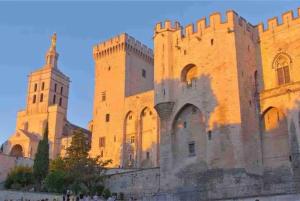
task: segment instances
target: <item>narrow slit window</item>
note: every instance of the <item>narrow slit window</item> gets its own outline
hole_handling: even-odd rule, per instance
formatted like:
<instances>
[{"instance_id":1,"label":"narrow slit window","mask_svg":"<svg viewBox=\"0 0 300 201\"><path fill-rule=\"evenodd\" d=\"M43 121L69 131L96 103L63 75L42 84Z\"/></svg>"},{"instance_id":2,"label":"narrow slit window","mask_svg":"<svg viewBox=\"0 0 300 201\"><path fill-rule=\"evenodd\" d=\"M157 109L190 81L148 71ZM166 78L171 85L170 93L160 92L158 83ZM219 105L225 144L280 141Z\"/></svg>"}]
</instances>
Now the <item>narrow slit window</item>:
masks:
<instances>
[{"instance_id":1,"label":"narrow slit window","mask_svg":"<svg viewBox=\"0 0 300 201\"><path fill-rule=\"evenodd\" d=\"M43 102L43 93L41 93L40 98L40 102Z\"/></svg>"},{"instance_id":2,"label":"narrow slit window","mask_svg":"<svg viewBox=\"0 0 300 201\"><path fill-rule=\"evenodd\" d=\"M56 104L56 94L55 96L54 94L52 103L55 104Z\"/></svg>"}]
</instances>

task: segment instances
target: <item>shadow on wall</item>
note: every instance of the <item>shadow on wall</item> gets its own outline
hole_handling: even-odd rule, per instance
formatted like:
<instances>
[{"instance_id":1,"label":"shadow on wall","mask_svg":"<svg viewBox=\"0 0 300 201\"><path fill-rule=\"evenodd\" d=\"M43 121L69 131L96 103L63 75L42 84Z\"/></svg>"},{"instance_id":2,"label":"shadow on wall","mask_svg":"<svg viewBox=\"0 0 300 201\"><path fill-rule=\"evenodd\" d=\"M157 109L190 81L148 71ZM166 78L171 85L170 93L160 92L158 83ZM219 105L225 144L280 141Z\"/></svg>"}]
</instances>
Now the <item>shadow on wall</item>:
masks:
<instances>
[{"instance_id":1,"label":"shadow on wall","mask_svg":"<svg viewBox=\"0 0 300 201\"><path fill-rule=\"evenodd\" d=\"M271 107L262 113L261 118L257 112L256 117L262 121L260 131L252 135L257 135L261 142L257 141L255 146L259 149L260 156L252 163L262 164L264 171L262 175L256 175L247 172L243 165L248 158L243 151L243 144L247 143L242 140L242 131L240 123L229 123L231 117L230 108L235 106L230 102L224 101L224 97L220 97L220 92L216 95L212 86L216 81L206 74L196 77L192 71L192 79L170 80L164 80L155 86L157 103L156 108L161 118L161 129L160 160L161 174L167 177L169 189L176 189L176 192L194 192L196 197L211 198L224 198L224 193L235 196L256 195L262 193L283 193L300 190L296 187L300 182L299 171L300 163L298 138L299 138L300 123L299 102L289 111L284 114L275 107ZM294 114L297 113L298 126L295 123ZM246 190L240 189L245 186L250 189ZM259 102L252 105L257 108ZM218 193L211 193L218 189ZM223 90L226 90L226 82ZM231 94L225 94L230 98ZM239 178L238 180L232 178Z\"/></svg>"},{"instance_id":2,"label":"shadow on wall","mask_svg":"<svg viewBox=\"0 0 300 201\"><path fill-rule=\"evenodd\" d=\"M123 138L122 150L122 154L121 159L123 168L148 168L157 167L159 163L158 159L159 149L158 118L156 112L152 109L146 107L139 111L137 115L133 111L129 111L126 115L124 119Z\"/></svg>"}]
</instances>

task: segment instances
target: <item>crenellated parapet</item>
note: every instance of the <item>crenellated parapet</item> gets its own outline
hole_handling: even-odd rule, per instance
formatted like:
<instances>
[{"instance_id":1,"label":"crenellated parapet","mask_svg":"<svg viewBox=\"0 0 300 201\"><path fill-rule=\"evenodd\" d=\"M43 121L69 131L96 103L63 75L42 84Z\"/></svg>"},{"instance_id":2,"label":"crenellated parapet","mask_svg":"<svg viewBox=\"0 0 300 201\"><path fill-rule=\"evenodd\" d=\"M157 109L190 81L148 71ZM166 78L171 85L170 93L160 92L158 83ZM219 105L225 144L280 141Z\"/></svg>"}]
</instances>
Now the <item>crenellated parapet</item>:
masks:
<instances>
[{"instance_id":1,"label":"crenellated parapet","mask_svg":"<svg viewBox=\"0 0 300 201\"><path fill-rule=\"evenodd\" d=\"M145 45L143 44L139 41L130 36L126 33L121 34L101 43L98 44L93 47L93 55L95 60L97 60L111 55L117 53L121 51L124 51L132 53L142 58L150 63L153 63L153 50L149 48Z\"/></svg>"},{"instance_id":2,"label":"crenellated parapet","mask_svg":"<svg viewBox=\"0 0 300 201\"><path fill-rule=\"evenodd\" d=\"M296 24L300 24L300 7L296 10L298 10L298 12L297 16L294 16L294 12L291 10L286 12L281 15L281 19L279 21L278 17L274 17L270 19L269 18L266 25L265 25L262 23L258 24L257 27L258 30L260 35L266 35L264 34L274 33L282 31L282 29L288 28Z\"/></svg>"},{"instance_id":3,"label":"crenellated parapet","mask_svg":"<svg viewBox=\"0 0 300 201\"><path fill-rule=\"evenodd\" d=\"M226 12L226 15L223 21L221 13L217 12L211 14L208 19L204 17L197 21L196 24L189 24L183 28L177 20L174 24L169 20L167 20L163 23L157 23L154 30L154 37L158 34L163 32L170 31L178 33L180 38L184 38L194 36L200 37L205 34L219 31L224 29L229 33L234 32L236 25L243 29L247 32L252 33L255 27L249 23L243 18L238 15L235 11L231 10Z\"/></svg>"}]
</instances>

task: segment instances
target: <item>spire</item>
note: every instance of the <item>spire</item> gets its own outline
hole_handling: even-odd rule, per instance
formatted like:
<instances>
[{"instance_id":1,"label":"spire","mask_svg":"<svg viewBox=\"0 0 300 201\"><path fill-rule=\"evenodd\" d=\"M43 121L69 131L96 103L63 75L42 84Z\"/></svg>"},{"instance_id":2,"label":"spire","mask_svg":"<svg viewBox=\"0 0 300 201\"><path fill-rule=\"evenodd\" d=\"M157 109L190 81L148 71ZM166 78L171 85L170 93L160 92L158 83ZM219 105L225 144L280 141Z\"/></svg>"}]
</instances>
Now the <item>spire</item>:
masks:
<instances>
[{"instance_id":1,"label":"spire","mask_svg":"<svg viewBox=\"0 0 300 201\"><path fill-rule=\"evenodd\" d=\"M58 53L56 51L56 42L57 38L56 33L54 33L51 38L51 45L47 53L46 54L46 67L51 68L57 68Z\"/></svg>"}]
</instances>

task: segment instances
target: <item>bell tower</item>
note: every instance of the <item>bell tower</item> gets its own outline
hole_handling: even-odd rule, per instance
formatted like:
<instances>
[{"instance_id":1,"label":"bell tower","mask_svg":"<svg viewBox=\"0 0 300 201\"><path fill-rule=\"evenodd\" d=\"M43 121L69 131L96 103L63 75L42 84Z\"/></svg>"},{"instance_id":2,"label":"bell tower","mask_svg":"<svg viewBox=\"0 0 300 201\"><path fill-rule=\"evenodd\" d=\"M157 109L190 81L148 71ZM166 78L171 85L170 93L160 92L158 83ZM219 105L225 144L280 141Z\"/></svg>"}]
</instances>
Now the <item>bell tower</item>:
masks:
<instances>
[{"instance_id":1,"label":"bell tower","mask_svg":"<svg viewBox=\"0 0 300 201\"><path fill-rule=\"evenodd\" d=\"M18 113L16 131L20 130L31 134L41 138L45 128L46 123L48 122L49 133L48 137L50 146L50 157L53 158L59 153L60 140L67 117L69 86L70 79L59 70L57 63L59 54L56 51L56 44L57 36L55 32L51 38L51 44L45 56L45 65L29 74L28 79L27 100L26 109ZM33 146L30 156L33 157L36 151Z\"/></svg>"}]
</instances>

